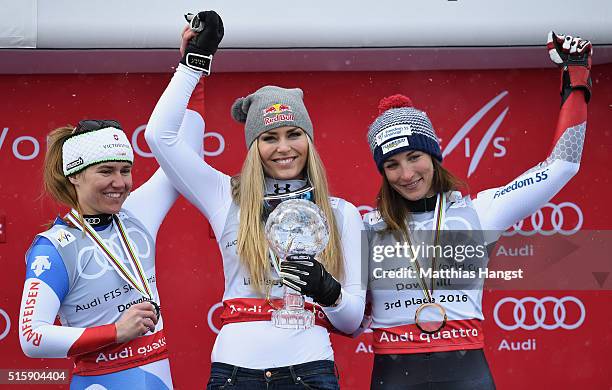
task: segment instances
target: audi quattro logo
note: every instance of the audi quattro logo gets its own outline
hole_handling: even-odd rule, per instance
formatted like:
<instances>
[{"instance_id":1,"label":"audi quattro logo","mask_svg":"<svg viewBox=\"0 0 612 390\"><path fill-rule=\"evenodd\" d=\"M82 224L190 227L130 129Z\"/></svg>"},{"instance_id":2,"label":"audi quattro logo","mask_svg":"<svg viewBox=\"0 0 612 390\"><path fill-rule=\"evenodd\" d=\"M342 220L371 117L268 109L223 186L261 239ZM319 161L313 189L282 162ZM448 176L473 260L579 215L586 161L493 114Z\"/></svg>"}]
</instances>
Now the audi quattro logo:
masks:
<instances>
[{"instance_id":1,"label":"audi quattro logo","mask_svg":"<svg viewBox=\"0 0 612 390\"><path fill-rule=\"evenodd\" d=\"M0 340L4 339L8 334L9 333L11 324L9 315L2 309L0 309L0 317L4 317L4 330L2 326L2 322L0 319L0 329L3 329L1 333L0 334Z\"/></svg>"},{"instance_id":2,"label":"audi quattro logo","mask_svg":"<svg viewBox=\"0 0 612 390\"><path fill-rule=\"evenodd\" d=\"M516 223L507 231L502 234L505 236L513 236L517 234L524 236L532 236L538 233L545 236L551 236L558 233L567 236L577 233L582 227L584 220L583 213L579 206L571 202L563 202L557 205L549 202L530 216Z\"/></svg>"},{"instance_id":3,"label":"audi quattro logo","mask_svg":"<svg viewBox=\"0 0 612 390\"><path fill-rule=\"evenodd\" d=\"M549 296L541 298L527 297L519 299L512 297L506 297L499 300L495 306L493 314L496 323L502 330L511 331L518 329L533 330L540 328L546 330L552 330L560 328L568 330L576 329L582 325L585 319L586 311L584 304L578 298L571 296L560 298ZM505 314L500 316L500 311Z\"/></svg>"}]
</instances>

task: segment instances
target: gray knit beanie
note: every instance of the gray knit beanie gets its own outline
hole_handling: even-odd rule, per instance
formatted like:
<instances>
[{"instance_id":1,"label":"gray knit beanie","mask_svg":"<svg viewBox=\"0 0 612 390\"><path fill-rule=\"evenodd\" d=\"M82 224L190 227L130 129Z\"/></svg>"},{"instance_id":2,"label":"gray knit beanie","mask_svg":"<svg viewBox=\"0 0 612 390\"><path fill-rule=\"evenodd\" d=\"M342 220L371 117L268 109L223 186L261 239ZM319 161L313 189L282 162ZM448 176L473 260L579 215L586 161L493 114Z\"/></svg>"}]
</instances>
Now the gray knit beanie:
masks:
<instances>
[{"instance_id":1,"label":"gray knit beanie","mask_svg":"<svg viewBox=\"0 0 612 390\"><path fill-rule=\"evenodd\" d=\"M247 148L249 148L254 140L261 134L267 131L284 126L295 126L301 128L313 140L313 126L303 102L303 92L300 88L287 89L275 86L264 86L246 97L238 98L234 103L231 110L232 116L238 122L245 123L245 136Z\"/></svg>"}]
</instances>

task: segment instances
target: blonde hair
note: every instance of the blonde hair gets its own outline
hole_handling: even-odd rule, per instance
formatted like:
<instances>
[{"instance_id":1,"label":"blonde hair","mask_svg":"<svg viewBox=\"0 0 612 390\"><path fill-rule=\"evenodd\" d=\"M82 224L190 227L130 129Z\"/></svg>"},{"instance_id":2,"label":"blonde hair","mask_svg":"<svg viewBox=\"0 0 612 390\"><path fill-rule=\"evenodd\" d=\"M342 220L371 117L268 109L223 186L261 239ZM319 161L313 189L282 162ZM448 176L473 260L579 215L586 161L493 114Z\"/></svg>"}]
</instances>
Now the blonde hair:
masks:
<instances>
[{"instance_id":1,"label":"blonde hair","mask_svg":"<svg viewBox=\"0 0 612 390\"><path fill-rule=\"evenodd\" d=\"M247 269L251 278L252 285L257 292L263 293L266 282L266 277L270 270L270 261L268 255L268 247L264 232L263 207L263 198L265 187L263 167L258 148L258 138L249 149L240 174L232 178L232 195L234 202L238 204L240 209L240 216L237 243L237 252L241 262ZM314 188L314 203L319 206L327 220L330 232L328 245L319 257L326 270L338 280L344 279L344 269L342 248L336 221L329 200L329 193L326 175L322 162L310 138L307 135L308 145L308 156L306 164L307 174Z\"/></svg>"},{"instance_id":2,"label":"blonde hair","mask_svg":"<svg viewBox=\"0 0 612 390\"><path fill-rule=\"evenodd\" d=\"M43 179L44 187L44 191L58 202L77 210L80 216L82 216L82 211L79 204L75 186L71 183L68 177L64 176L62 161L62 148L65 141L72 136L75 128L72 126L68 126L58 128L50 132L47 137L48 148L45 155Z\"/></svg>"}]
</instances>

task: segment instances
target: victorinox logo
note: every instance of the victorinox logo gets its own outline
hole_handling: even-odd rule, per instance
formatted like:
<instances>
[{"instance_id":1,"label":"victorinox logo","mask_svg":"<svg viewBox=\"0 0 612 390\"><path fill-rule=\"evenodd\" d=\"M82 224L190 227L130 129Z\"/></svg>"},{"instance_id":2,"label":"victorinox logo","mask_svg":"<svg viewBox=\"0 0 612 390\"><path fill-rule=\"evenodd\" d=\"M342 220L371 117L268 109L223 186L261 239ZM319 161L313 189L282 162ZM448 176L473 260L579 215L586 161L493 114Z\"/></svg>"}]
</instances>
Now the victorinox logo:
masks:
<instances>
[{"instance_id":1,"label":"victorinox logo","mask_svg":"<svg viewBox=\"0 0 612 390\"><path fill-rule=\"evenodd\" d=\"M505 144L507 137L495 136L509 109L507 106L496 118L490 126L478 144L475 150L472 149L472 141L468 134L497 103L509 93L507 91L503 91L487 103L471 117L464 124L443 149L443 157L447 156L463 142L464 146L464 154L466 158L471 158L468 170L468 178L475 171L488 148L489 144L493 143L493 157L498 158L505 156L507 152Z\"/></svg>"}]
</instances>

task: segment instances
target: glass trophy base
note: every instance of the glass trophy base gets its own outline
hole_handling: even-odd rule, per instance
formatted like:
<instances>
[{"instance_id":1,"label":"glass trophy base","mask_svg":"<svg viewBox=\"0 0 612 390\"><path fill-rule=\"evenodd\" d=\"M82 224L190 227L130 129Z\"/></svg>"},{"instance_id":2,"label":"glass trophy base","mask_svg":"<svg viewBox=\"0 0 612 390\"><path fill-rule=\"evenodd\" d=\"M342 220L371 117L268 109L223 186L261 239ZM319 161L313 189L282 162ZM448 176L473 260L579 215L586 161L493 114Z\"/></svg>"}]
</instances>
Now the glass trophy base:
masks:
<instances>
[{"instance_id":1,"label":"glass trophy base","mask_svg":"<svg viewBox=\"0 0 612 390\"><path fill-rule=\"evenodd\" d=\"M315 318L314 313L303 309L293 310L284 308L277 310L272 313L272 322L275 327L286 329L308 329L314 327Z\"/></svg>"},{"instance_id":2,"label":"glass trophy base","mask_svg":"<svg viewBox=\"0 0 612 390\"><path fill-rule=\"evenodd\" d=\"M272 322L275 327L287 329L308 329L314 327L315 318L314 313L304 309L304 298L302 295L294 293L291 289L285 288L283 300L284 302L284 307L272 312Z\"/></svg>"}]
</instances>

